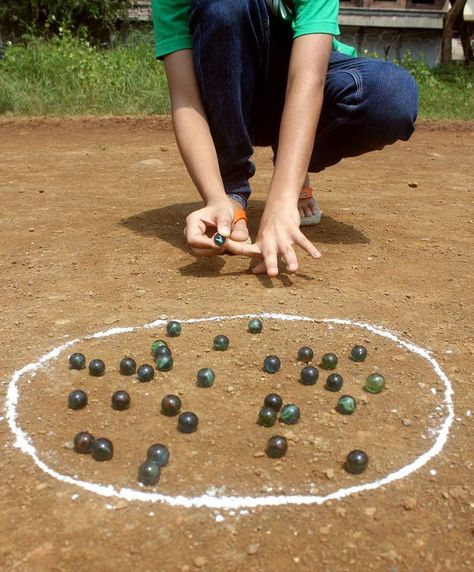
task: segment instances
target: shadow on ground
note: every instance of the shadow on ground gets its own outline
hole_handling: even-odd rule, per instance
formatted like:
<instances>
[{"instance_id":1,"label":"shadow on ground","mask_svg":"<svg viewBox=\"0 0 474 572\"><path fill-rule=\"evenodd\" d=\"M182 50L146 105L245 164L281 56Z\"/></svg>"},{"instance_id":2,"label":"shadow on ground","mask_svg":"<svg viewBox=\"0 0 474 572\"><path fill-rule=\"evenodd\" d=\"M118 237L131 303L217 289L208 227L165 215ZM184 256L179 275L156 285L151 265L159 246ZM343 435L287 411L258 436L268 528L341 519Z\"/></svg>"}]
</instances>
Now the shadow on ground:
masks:
<instances>
[{"instance_id":1,"label":"shadow on ground","mask_svg":"<svg viewBox=\"0 0 474 572\"><path fill-rule=\"evenodd\" d=\"M182 231L187 215L202 206L202 202L192 202L188 203L174 204L136 214L122 220L120 224L133 231L143 236L156 237L188 253L190 253ZM352 226L336 220L329 216L323 215L321 223L315 227L305 227L305 235L316 244L320 243L335 244L365 244L371 242L364 234ZM219 276L225 264L225 257L216 257L199 259L178 269L182 275L205 276ZM249 219L249 229L251 236L255 237L264 206L264 201L254 200L249 207L248 211ZM288 275L283 274L278 277L282 285L291 285ZM272 282L268 277L261 277L262 284L271 288ZM224 273L228 275L239 275L244 274L248 271ZM311 280L310 276L298 274L299 276Z\"/></svg>"}]
</instances>

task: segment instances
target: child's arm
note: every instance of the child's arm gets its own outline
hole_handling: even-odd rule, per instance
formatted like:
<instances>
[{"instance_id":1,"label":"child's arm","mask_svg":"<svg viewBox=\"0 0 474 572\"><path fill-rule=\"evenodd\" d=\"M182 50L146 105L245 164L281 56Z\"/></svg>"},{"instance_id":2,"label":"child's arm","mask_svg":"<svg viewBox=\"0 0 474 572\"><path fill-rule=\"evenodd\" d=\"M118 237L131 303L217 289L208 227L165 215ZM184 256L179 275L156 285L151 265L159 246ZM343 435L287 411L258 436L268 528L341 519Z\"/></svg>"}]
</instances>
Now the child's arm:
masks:
<instances>
[{"instance_id":1,"label":"child's arm","mask_svg":"<svg viewBox=\"0 0 474 572\"><path fill-rule=\"evenodd\" d=\"M286 98L280 129L279 145L276 163L255 245L249 246L237 244L233 249L236 253L255 256L257 248L264 260L253 269L255 273L267 272L271 276L278 275L278 258L282 257L289 271L295 272L299 266L293 246L298 245L308 252L313 258L320 258L320 253L299 229L300 216L298 212L297 203L307 170L312 152L323 99L323 92L329 58L332 46L332 36L325 34L308 34L296 38L293 43L289 71Z\"/></svg>"},{"instance_id":2,"label":"child's arm","mask_svg":"<svg viewBox=\"0 0 474 572\"><path fill-rule=\"evenodd\" d=\"M185 237L196 255L214 255L220 252L208 234L212 234L217 230L223 236L229 236L233 219L233 208L225 192L219 169L217 155L202 102L195 74L191 49L187 49L174 52L164 58L170 96L172 116L177 143L188 171L206 206L190 214L186 220Z\"/></svg>"}]
</instances>

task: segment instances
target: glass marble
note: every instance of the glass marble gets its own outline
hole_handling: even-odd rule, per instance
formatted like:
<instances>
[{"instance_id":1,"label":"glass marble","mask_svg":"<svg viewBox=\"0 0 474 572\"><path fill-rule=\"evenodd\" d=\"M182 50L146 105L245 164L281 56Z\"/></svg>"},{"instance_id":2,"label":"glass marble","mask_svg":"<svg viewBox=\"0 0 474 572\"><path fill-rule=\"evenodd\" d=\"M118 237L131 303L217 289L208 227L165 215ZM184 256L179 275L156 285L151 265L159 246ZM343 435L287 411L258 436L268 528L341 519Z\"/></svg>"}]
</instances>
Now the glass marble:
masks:
<instances>
[{"instance_id":1,"label":"glass marble","mask_svg":"<svg viewBox=\"0 0 474 572\"><path fill-rule=\"evenodd\" d=\"M229 339L227 336L223 335L218 335L214 338L213 343L213 349L219 351L225 351L228 349L229 345Z\"/></svg>"},{"instance_id":2,"label":"glass marble","mask_svg":"<svg viewBox=\"0 0 474 572\"><path fill-rule=\"evenodd\" d=\"M367 469L369 462L368 455L364 451L360 450L353 450L347 455L346 460L344 467L346 471L355 474L359 474L363 472Z\"/></svg>"},{"instance_id":3,"label":"glass marble","mask_svg":"<svg viewBox=\"0 0 474 572\"><path fill-rule=\"evenodd\" d=\"M317 368L310 366L305 366L300 373L300 382L304 385L315 385L319 377L319 372Z\"/></svg>"},{"instance_id":4,"label":"glass marble","mask_svg":"<svg viewBox=\"0 0 474 572\"><path fill-rule=\"evenodd\" d=\"M367 358L367 354L368 354L367 350L364 346L360 345L356 345L352 348L351 353L351 359L356 362L363 362Z\"/></svg>"},{"instance_id":5,"label":"glass marble","mask_svg":"<svg viewBox=\"0 0 474 572\"><path fill-rule=\"evenodd\" d=\"M336 368L337 366L338 360L337 356L333 353L327 353L322 356L320 367L326 370L331 370Z\"/></svg>"},{"instance_id":6,"label":"glass marble","mask_svg":"<svg viewBox=\"0 0 474 572\"><path fill-rule=\"evenodd\" d=\"M385 387L385 379L383 375L378 373L371 373L366 379L365 386L365 390L370 393L375 394L380 393Z\"/></svg>"},{"instance_id":7,"label":"glass marble","mask_svg":"<svg viewBox=\"0 0 474 572\"><path fill-rule=\"evenodd\" d=\"M168 345L166 341L161 339L156 339L151 345L151 355L152 353L153 357L156 357L156 350L160 347L168 347Z\"/></svg>"},{"instance_id":8,"label":"glass marble","mask_svg":"<svg viewBox=\"0 0 474 572\"><path fill-rule=\"evenodd\" d=\"M177 321L169 321L166 327L166 331L169 337L176 337L180 335L182 330L182 328L181 324Z\"/></svg>"},{"instance_id":9,"label":"glass marble","mask_svg":"<svg viewBox=\"0 0 474 572\"><path fill-rule=\"evenodd\" d=\"M137 372L137 377L140 382L148 382L152 380L154 376L154 367L149 364L143 364L138 367Z\"/></svg>"},{"instance_id":10,"label":"glass marble","mask_svg":"<svg viewBox=\"0 0 474 572\"><path fill-rule=\"evenodd\" d=\"M86 407L88 402L88 398L87 393L82 390L75 390L70 392L68 396L68 404L69 408L74 410L78 410L82 409Z\"/></svg>"},{"instance_id":11,"label":"glass marble","mask_svg":"<svg viewBox=\"0 0 474 572\"><path fill-rule=\"evenodd\" d=\"M111 441L107 438L97 438L94 442L91 448L91 455L93 459L100 462L109 460L113 458L113 445Z\"/></svg>"},{"instance_id":12,"label":"glass marble","mask_svg":"<svg viewBox=\"0 0 474 572\"><path fill-rule=\"evenodd\" d=\"M280 414L280 421L285 424L294 424L298 423L301 414L300 409L297 405L293 404L288 404L282 407Z\"/></svg>"},{"instance_id":13,"label":"glass marble","mask_svg":"<svg viewBox=\"0 0 474 572\"><path fill-rule=\"evenodd\" d=\"M221 247L225 244L226 240L226 238L221 235L222 234L216 233L213 238L213 243L220 247Z\"/></svg>"},{"instance_id":14,"label":"glass marble","mask_svg":"<svg viewBox=\"0 0 474 572\"><path fill-rule=\"evenodd\" d=\"M258 419L258 423L263 426L267 427L271 427L276 423L277 419L277 411L270 407L264 407L260 409Z\"/></svg>"},{"instance_id":15,"label":"glass marble","mask_svg":"<svg viewBox=\"0 0 474 572\"><path fill-rule=\"evenodd\" d=\"M249 321L248 326L248 331L253 334L257 334L262 332L263 327L263 323L260 319L254 318Z\"/></svg>"},{"instance_id":16,"label":"glass marble","mask_svg":"<svg viewBox=\"0 0 474 572\"><path fill-rule=\"evenodd\" d=\"M264 400L264 404L266 407L270 407L274 409L274 410L278 412L281 408L283 403L281 396L275 393L271 393L266 396Z\"/></svg>"},{"instance_id":17,"label":"glass marble","mask_svg":"<svg viewBox=\"0 0 474 572\"><path fill-rule=\"evenodd\" d=\"M148 460L139 466L138 473L138 481L143 484L147 486L151 486L157 483L160 477L160 468L154 461Z\"/></svg>"},{"instance_id":18,"label":"glass marble","mask_svg":"<svg viewBox=\"0 0 474 572\"><path fill-rule=\"evenodd\" d=\"M74 438L74 451L81 454L90 454L92 446L95 440L94 436L90 433L86 431L83 431L76 434Z\"/></svg>"},{"instance_id":19,"label":"glass marble","mask_svg":"<svg viewBox=\"0 0 474 572\"><path fill-rule=\"evenodd\" d=\"M211 387L214 383L215 379L215 375L214 371L210 368L202 368L197 372L196 379L196 384L200 387Z\"/></svg>"},{"instance_id":20,"label":"glass marble","mask_svg":"<svg viewBox=\"0 0 474 572\"><path fill-rule=\"evenodd\" d=\"M328 391L335 392L340 391L343 385L343 378L340 374L334 373L333 373L328 376L326 380L325 387Z\"/></svg>"},{"instance_id":21,"label":"glass marble","mask_svg":"<svg viewBox=\"0 0 474 572\"><path fill-rule=\"evenodd\" d=\"M147 460L155 462L159 467L167 465L169 461L169 451L167 446L161 443L157 443L150 446L147 451Z\"/></svg>"},{"instance_id":22,"label":"glass marble","mask_svg":"<svg viewBox=\"0 0 474 572\"><path fill-rule=\"evenodd\" d=\"M170 356L165 355L157 357L156 362L156 367L159 371L166 372L171 370L173 366L174 362L172 357Z\"/></svg>"},{"instance_id":23,"label":"glass marble","mask_svg":"<svg viewBox=\"0 0 474 572\"><path fill-rule=\"evenodd\" d=\"M123 411L129 408L131 401L130 396L127 391L121 390L117 390L119 391L114 392L111 399L111 404L112 408L118 411Z\"/></svg>"},{"instance_id":24,"label":"glass marble","mask_svg":"<svg viewBox=\"0 0 474 572\"><path fill-rule=\"evenodd\" d=\"M263 368L265 372L272 374L277 373L280 369L281 365L281 361L280 360L277 356L273 355L269 355L264 359Z\"/></svg>"},{"instance_id":25,"label":"glass marble","mask_svg":"<svg viewBox=\"0 0 474 572\"><path fill-rule=\"evenodd\" d=\"M103 360L99 359L95 359L91 360L88 367L90 375L95 376L102 376L105 372L105 364Z\"/></svg>"},{"instance_id":26,"label":"glass marble","mask_svg":"<svg viewBox=\"0 0 474 572\"><path fill-rule=\"evenodd\" d=\"M266 453L268 457L273 458L279 458L283 457L286 453L288 448L288 444L286 438L282 436L272 436L268 441L266 449Z\"/></svg>"},{"instance_id":27,"label":"glass marble","mask_svg":"<svg viewBox=\"0 0 474 572\"><path fill-rule=\"evenodd\" d=\"M127 357L125 357L120 361L119 368L120 374L125 375L132 375L136 373L136 370L137 366L135 360L131 358Z\"/></svg>"},{"instance_id":28,"label":"glass marble","mask_svg":"<svg viewBox=\"0 0 474 572\"><path fill-rule=\"evenodd\" d=\"M157 359L159 357L166 356L171 357L172 353L171 354L171 349L167 346L160 346L156 349L155 354L155 359Z\"/></svg>"},{"instance_id":29,"label":"glass marble","mask_svg":"<svg viewBox=\"0 0 474 572\"><path fill-rule=\"evenodd\" d=\"M196 431L198 427L199 420L196 414L192 412L184 412L179 415L178 422L178 430L183 433L191 433Z\"/></svg>"},{"instance_id":30,"label":"glass marble","mask_svg":"<svg viewBox=\"0 0 474 572\"><path fill-rule=\"evenodd\" d=\"M297 359L302 362L304 363L308 363L312 360L314 356L314 352L311 348L307 346L303 346L298 350Z\"/></svg>"},{"instance_id":31,"label":"glass marble","mask_svg":"<svg viewBox=\"0 0 474 572\"><path fill-rule=\"evenodd\" d=\"M352 396L348 395L344 395L339 398L336 407L337 411L341 413L346 415L353 414L356 409L356 400Z\"/></svg>"},{"instance_id":32,"label":"glass marble","mask_svg":"<svg viewBox=\"0 0 474 572\"><path fill-rule=\"evenodd\" d=\"M80 370L81 369L85 368L86 364L86 360L85 356L81 353L75 352L69 356L69 360L68 361L70 369Z\"/></svg>"},{"instance_id":33,"label":"glass marble","mask_svg":"<svg viewBox=\"0 0 474 572\"><path fill-rule=\"evenodd\" d=\"M169 416L173 416L178 414L181 408L181 399L175 395L171 394L164 397L161 403L161 410L163 414Z\"/></svg>"}]
</instances>

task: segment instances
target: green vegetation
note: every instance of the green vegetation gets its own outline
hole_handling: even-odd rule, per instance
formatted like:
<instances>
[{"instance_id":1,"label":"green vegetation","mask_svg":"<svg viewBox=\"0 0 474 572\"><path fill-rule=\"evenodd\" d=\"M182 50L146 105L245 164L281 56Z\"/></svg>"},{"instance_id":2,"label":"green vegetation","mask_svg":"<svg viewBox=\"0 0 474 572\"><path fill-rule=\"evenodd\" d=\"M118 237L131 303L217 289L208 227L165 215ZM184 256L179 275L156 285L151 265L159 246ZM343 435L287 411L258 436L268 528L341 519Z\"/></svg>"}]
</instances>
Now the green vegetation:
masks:
<instances>
[{"instance_id":1,"label":"green vegetation","mask_svg":"<svg viewBox=\"0 0 474 572\"><path fill-rule=\"evenodd\" d=\"M0 113L15 115L50 115L111 114L116 115L169 113L169 103L165 77L162 64L154 59L153 33L133 32L126 43L105 50L61 30L61 35L47 40L30 37L24 44L7 46L4 59L0 61ZM431 70L424 62L408 57L402 63L417 79L420 89L420 118L474 119L474 67L467 68L459 64L444 65Z\"/></svg>"},{"instance_id":2,"label":"green vegetation","mask_svg":"<svg viewBox=\"0 0 474 572\"><path fill-rule=\"evenodd\" d=\"M404 57L402 64L415 78L419 86L420 98L420 118L427 119L451 119L474 120L474 66L465 67L462 63L443 64L431 69L422 61L416 60L411 57Z\"/></svg>"},{"instance_id":3,"label":"green vegetation","mask_svg":"<svg viewBox=\"0 0 474 572\"><path fill-rule=\"evenodd\" d=\"M162 65L155 61L152 42L134 41L108 50L91 46L87 41L75 38L67 33L50 41L34 38L25 45L8 46L4 59L0 61L0 113L19 115L50 115L111 114L118 115L167 113L169 106L166 82Z\"/></svg>"}]
</instances>

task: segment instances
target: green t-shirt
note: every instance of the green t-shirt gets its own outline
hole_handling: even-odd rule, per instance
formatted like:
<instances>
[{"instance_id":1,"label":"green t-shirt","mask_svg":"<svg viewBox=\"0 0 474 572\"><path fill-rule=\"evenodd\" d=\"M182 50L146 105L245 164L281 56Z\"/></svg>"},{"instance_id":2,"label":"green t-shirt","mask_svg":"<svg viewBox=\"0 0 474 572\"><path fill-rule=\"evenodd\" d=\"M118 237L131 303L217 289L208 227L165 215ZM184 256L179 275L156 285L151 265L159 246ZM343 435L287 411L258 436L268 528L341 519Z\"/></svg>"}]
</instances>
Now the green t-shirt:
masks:
<instances>
[{"instance_id":1,"label":"green t-shirt","mask_svg":"<svg viewBox=\"0 0 474 572\"><path fill-rule=\"evenodd\" d=\"M338 19L339 0L293 0L291 9L281 0L267 0L268 8L285 20L291 21L294 38L308 34L321 33L335 36L339 34ZM188 49L193 46L188 23L190 4L190 0L152 0L152 9L156 41L156 57L161 59L166 55L182 49ZM333 49L350 56L357 56L354 48L343 44L333 39Z\"/></svg>"}]
</instances>

